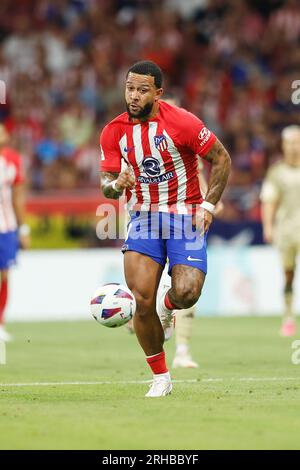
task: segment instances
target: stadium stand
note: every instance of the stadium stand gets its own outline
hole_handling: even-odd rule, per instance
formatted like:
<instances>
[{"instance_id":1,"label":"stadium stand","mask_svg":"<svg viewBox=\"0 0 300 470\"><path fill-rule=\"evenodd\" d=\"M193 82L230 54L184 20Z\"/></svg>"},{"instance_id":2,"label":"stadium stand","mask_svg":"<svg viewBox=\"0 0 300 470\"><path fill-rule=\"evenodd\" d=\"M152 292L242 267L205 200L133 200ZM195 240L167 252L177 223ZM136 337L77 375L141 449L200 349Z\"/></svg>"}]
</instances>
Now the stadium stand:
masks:
<instances>
[{"instance_id":1,"label":"stadium stand","mask_svg":"<svg viewBox=\"0 0 300 470\"><path fill-rule=\"evenodd\" d=\"M91 0L18 0L14 2L2 0L0 6L0 77L7 85L7 103L1 106L0 118L12 135L14 144L22 153L27 173L30 190L36 194L54 190L87 191L98 187L98 135L104 124L124 109L121 83L123 74L134 61L144 59L155 60L165 72L168 91L178 94L183 106L200 116L222 139L233 159L233 168L229 188L224 197L226 203L223 218L226 222L243 221L260 221L259 194L261 182L267 168L280 154L280 129L290 123L300 123L299 109L291 100L291 83L300 76L300 13L298 0L239 1L229 0L208 0L179 2L175 0L115 0L111 1Z\"/></svg>"}]
</instances>

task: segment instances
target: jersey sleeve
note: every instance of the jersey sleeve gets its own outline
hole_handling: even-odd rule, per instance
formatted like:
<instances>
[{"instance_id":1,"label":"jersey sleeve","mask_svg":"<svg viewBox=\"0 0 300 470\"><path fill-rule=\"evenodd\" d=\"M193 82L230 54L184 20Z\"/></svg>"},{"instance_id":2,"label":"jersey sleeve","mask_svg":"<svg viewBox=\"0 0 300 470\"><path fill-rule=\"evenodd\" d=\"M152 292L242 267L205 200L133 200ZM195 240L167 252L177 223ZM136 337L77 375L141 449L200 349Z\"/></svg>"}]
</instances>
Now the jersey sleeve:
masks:
<instances>
[{"instance_id":1,"label":"jersey sleeve","mask_svg":"<svg viewBox=\"0 0 300 470\"><path fill-rule=\"evenodd\" d=\"M278 177L277 172L277 168L273 167L274 168L271 167L268 171L264 181L262 185L260 196L260 198L261 202L265 203L272 202L276 202L279 200L280 196L280 186Z\"/></svg>"},{"instance_id":2,"label":"jersey sleeve","mask_svg":"<svg viewBox=\"0 0 300 470\"><path fill-rule=\"evenodd\" d=\"M216 137L213 132L208 129L201 120L191 113L186 113L184 121L184 129L183 129L185 141L186 146L190 148L193 152L201 157L205 157L205 155L209 152L216 141Z\"/></svg>"},{"instance_id":3,"label":"jersey sleeve","mask_svg":"<svg viewBox=\"0 0 300 470\"><path fill-rule=\"evenodd\" d=\"M22 162L21 156L19 153L15 152L13 154L13 160L16 171L15 176L13 183L13 185L15 185L23 183L25 178L24 177L23 167Z\"/></svg>"},{"instance_id":4,"label":"jersey sleeve","mask_svg":"<svg viewBox=\"0 0 300 470\"><path fill-rule=\"evenodd\" d=\"M121 170L121 154L120 149L118 143L118 139L116 138L114 130L107 124L102 131L100 137L100 171L109 172L114 172L119 173Z\"/></svg>"}]
</instances>

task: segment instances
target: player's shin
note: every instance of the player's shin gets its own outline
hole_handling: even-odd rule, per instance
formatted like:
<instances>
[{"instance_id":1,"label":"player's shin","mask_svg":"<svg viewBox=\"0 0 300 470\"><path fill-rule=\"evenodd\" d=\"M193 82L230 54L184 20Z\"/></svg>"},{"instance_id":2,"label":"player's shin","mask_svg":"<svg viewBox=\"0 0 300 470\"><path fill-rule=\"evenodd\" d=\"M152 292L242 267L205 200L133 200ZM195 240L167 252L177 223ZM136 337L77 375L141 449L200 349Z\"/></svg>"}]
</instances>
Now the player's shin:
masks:
<instances>
[{"instance_id":1,"label":"player's shin","mask_svg":"<svg viewBox=\"0 0 300 470\"><path fill-rule=\"evenodd\" d=\"M189 308L191 309L186 309L176 312L176 352L180 352L184 350L184 346L188 347L191 338L194 314L194 307Z\"/></svg>"},{"instance_id":2,"label":"player's shin","mask_svg":"<svg viewBox=\"0 0 300 470\"><path fill-rule=\"evenodd\" d=\"M163 351L164 335L162 327L158 317L155 311L141 311L141 307L137 306L137 310L134 319L134 328L139 342L141 346L144 351L146 356L152 356L159 353Z\"/></svg>"},{"instance_id":3,"label":"player's shin","mask_svg":"<svg viewBox=\"0 0 300 470\"><path fill-rule=\"evenodd\" d=\"M293 292L292 287L289 286L285 289L284 294L285 308L284 317L284 321L286 321L293 318L293 312L292 308L293 304Z\"/></svg>"},{"instance_id":4,"label":"player's shin","mask_svg":"<svg viewBox=\"0 0 300 470\"><path fill-rule=\"evenodd\" d=\"M176 351L175 356L173 360L172 367L175 368L181 367L186 368L197 368L198 364L192 359L189 346L192 334L193 324L195 312L195 306L190 308L181 310L176 313Z\"/></svg>"},{"instance_id":5,"label":"player's shin","mask_svg":"<svg viewBox=\"0 0 300 470\"><path fill-rule=\"evenodd\" d=\"M293 336L296 334L296 322L293 313L293 291L292 286L288 284L285 289L284 295L285 305L285 309L283 317L282 325L280 331L280 335L284 337L288 337Z\"/></svg>"}]
</instances>

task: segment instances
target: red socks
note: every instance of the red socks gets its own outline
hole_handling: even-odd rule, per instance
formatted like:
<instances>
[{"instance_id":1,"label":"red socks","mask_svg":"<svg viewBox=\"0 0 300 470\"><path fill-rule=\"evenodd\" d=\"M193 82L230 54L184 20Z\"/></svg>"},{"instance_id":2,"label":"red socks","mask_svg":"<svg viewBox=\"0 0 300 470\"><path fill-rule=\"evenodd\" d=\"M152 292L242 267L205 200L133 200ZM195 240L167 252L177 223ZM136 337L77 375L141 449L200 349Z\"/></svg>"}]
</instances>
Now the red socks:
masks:
<instances>
[{"instance_id":1,"label":"red socks","mask_svg":"<svg viewBox=\"0 0 300 470\"><path fill-rule=\"evenodd\" d=\"M172 310L178 310L181 308L179 308L174 304L170 301L168 293L168 291L165 296L164 302L167 309Z\"/></svg>"},{"instance_id":2,"label":"red socks","mask_svg":"<svg viewBox=\"0 0 300 470\"><path fill-rule=\"evenodd\" d=\"M152 370L153 374L157 375L158 374L163 374L169 371L166 365L165 352L163 351L159 353L152 356L147 356L146 359L148 363Z\"/></svg>"},{"instance_id":3,"label":"red socks","mask_svg":"<svg viewBox=\"0 0 300 470\"><path fill-rule=\"evenodd\" d=\"M0 324L3 324L4 320L4 311L7 303L8 293L8 283L7 279L2 279L0 286Z\"/></svg>"}]
</instances>

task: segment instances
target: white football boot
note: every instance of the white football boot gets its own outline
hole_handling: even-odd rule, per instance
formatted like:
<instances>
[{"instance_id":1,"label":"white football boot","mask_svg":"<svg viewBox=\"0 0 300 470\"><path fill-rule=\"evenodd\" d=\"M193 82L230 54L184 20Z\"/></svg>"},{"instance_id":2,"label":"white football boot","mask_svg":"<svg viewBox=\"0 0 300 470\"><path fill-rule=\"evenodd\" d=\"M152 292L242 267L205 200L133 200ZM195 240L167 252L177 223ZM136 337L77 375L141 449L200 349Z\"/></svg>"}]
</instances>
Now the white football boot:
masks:
<instances>
[{"instance_id":1,"label":"white football boot","mask_svg":"<svg viewBox=\"0 0 300 470\"><path fill-rule=\"evenodd\" d=\"M175 315L174 310L169 310L165 305L164 299L166 294L171 287L167 285L163 285L158 289L157 296L157 300L156 304L157 312L164 330L165 337L165 341L168 341L171 337L173 333L175 325Z\"/></svg>"},{"instance_id":2,"label":"white football boot","mask_svg":"<svg viewBox=\"0 0 300 470\"><path fill-rule=\"evenodd\" d=\"M173 368L198 368L199 366L196 362L192 360L191 353L190 355L189 345L184 343L184 344L180 343L182 344L177 344L176 349L175 357L174 357L172 365Z\"/></svg>"},{"instance_id":3,"label":"white football boot","mask_svg":"<svg viewBox=\"0 0 300 470\"><path fill-rule=\"evenodd\" d=\"M173 368L197 368L200 366L194 361L193 361L190 355L191 354L176 354L173 360L172 367Z\"/></svg>"},{"instance_id":4,"label":"white football boot","mask_svg":"<svg viewBox=\"0 0 300 470\"><path fill-rule=\"evenodd\" d=\"M154 375L152 384L149 390L146 394L145 397L160 397L165 396L171 394L172 388L172 384L170 374L168 371L167 373Z\"/></svg>"}]
</instances>

